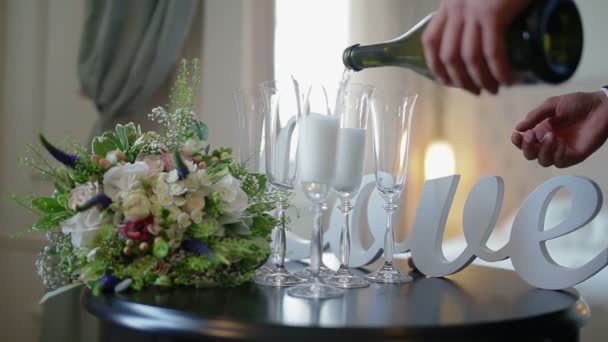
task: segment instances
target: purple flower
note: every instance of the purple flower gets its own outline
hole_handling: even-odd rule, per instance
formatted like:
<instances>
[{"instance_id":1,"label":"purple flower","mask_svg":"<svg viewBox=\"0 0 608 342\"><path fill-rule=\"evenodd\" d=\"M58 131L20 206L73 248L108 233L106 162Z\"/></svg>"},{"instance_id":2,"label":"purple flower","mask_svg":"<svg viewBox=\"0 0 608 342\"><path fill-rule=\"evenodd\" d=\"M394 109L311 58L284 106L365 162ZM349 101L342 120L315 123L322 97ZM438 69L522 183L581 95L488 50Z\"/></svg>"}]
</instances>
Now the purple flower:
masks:
<instances>
[{"instance_id":1,"label":"purple flower","mask_svg":"<svg viewBox=\"0 0 608 342\"><path fill-rule=\"evenodd\" d=\"M110 274L107 274L103 276L98 280L98 285L102 293L110 293L114 292L114 289L116 285L120 282L120 279Z\"/></svg>"},{"instance_id":2,"label":"purple flower","mask_svg":"<svg viewBox=\"0 0 608 342\"><path fill-rule=\"evenodd\" d=\"M181 180L185 179L189 174L189 171L180 154L177 150L174 153L174 157L177 171L178 177Z\"/></svg>"},{"instance_id":3,"label":"purple flower","mask_svg":"<svg viewBox=\"0 0 608 342\"><path fill-rule=\"evenodd\" d=\"M182 247L185 251L202 256L210 256L212 253L210 249L201 241L196 239L186 240L182 245Z\"/></svg>"},{"instance_id":4,"label":"purple flower","mask_svg":"<svg viewBox=\"0 0 608 342\"><path fill-rule=\"evenodd\" d=\"M64 165L69 167L73 169L79 160L79 156L69 154L57 148L48 142L44 136L41 133L39 136L41 143L48 152L58 161Z\"/></svg>"},{"instance_id":5,"label":"purple flower","mask_svg":"<svg viewBox=\"0 0 608 342\"><path fill-rule=\"evenodd\" d=\"M111 204L112 203L112 199L104 193L102 192L95 195L91 198L85 203L82 206L78 206L77 209L78 212L84 211L96 206L101 210L108 208Z\"/></svg>"}]
</instances>

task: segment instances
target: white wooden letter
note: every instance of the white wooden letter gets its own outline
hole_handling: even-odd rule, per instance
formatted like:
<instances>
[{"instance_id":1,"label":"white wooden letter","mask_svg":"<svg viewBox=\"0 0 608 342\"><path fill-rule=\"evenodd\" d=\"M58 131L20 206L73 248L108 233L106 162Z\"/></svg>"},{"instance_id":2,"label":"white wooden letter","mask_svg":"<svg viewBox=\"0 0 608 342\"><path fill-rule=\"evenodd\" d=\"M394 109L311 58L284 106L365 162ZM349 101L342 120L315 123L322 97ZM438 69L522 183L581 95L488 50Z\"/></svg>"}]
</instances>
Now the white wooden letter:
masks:
<instances>
[{"instance_id":1,"label":"white wooden letter","mask_svg":"<svg viewBox=\"0 0 608 342\"><path fill-rule=\"evenodd\" d=\"M534 286L545 289L562 289L576 285L597 273L608 264L608 250L603 251L589 262L578 268L567 268L556 263L548 253L545 242L567 234L580 228L593 219L598 213L602 204L602 194L598 186L590 179L572 176L560 176L547 181L532 192L521 207L514 221L510 239L510 255L512 263L517 273L526 281ZM545 219L548 206L556 192L564 187L570 192L572 205L567 219L556 226L547 230L544 229Z\"/></svg>"}]
</instances>

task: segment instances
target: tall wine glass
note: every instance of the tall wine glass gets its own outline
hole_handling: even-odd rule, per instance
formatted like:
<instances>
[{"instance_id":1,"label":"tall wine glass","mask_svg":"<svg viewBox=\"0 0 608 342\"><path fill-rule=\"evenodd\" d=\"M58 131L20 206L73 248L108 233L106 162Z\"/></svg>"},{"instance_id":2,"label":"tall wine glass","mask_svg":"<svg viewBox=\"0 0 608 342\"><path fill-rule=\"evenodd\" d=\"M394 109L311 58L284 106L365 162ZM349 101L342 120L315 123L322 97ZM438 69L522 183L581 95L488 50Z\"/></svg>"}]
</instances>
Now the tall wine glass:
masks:
<instances>
[{"instance_id":1,"label":"tall wine glass","mask_svg":"<svg viewBox=\"0 0 608 342\"><path fill-rule=\"evenodd\" d=\"M264 172L263 158L264 116L262 105L262 99L258 87L240 89L233 94L233 97L237 111L238 143L238 149L236 155L238 162L245 167L249 172L262 173ZM260 276L263 273L268 273L273 270L269 267L265 265L256 270L256 275ZM273 237L273 241L276 240L277 228L272 231Z\"/></svg>"},{"instance_id":2,"label":"tall wine glass","mask_svg":"<svg viewBox=\"0 0 608 342\"><path fill-rule=\"evenodd\" d=\"M317 118L321 116L337 121L339 120L334 114L340 102L329 96L339 96L341 90L334 92L323 85L319 84L308 84L303 87L305 94L305 101L303 105L303 113L302 122L310 115ZM320 262L319 277L324 278L332 275L336 273L325 265L321 257ZM311 265L303 268L295 272L296 276L307 279L312 277L312 261ZM319 167L326 170L322 172L330 172L335 166L334 162L335 154L325 160ZM300 146L311 143L309 137L300 134ZM300 170L307 170L310 166L309 160L302 161L300 157ZM322 254L324 245L323 238L323 229L321 229L321 233L319 237L319 242ZM313 229L310 241L312 242L315 238L315 232ZM327 207L324 199L322 209L326 211ZM324 184L330 186L331 179ZM301 186L305 189L303 181ZM331 148L336 145L332 145Z\"/></svg>"},{"instance_id":3,"label":"tall wine glass","mask_svg":"<svg viewBox=\"0 0 608 342\"><path fill-rule=\"evenodd\" d=\"M376 95L372 102L373 147L375 175L377 188L385 202L384 208L387 216L384 246L384 254L385 264L378 270L364 277L371 281L385 283L401 283L413 280L409 275L401 273L398 269L393 266L394 242L393 220L406 180L408 161L408 148L412 129L411 125L417 94L391 93Z\"/></svg>"},{"instance_id":4,"label":"tall wine glass","mask_svg":"<svg viewBox=\"0 0 608 342\"><path fill-rule=\"evenodd\" d=\"M359 288L369 286L369 282L362 278L350 272L348 268L350 253L350 214L353 208L352 201L360 189L363 174L365 155L365 139L368 115L371 105L370 101L374 91L374 86L359 84L345 84L339 94L341 103L337 110L337 115L340 119L340 127L338 135L337 161L336 170L332 186L338 195L341 203L338 207L342 213L343 217L340 238L340 267L336 273L324 279L326 283L343 288Z\"/></svg>"},{"instance_id":5,"label":"tall wine glass","mask_svg":"<svg viewBox=\"0 0 608 342\"><path fill-rule=\"evenodd\" d=\"M298 120L301 115L302 94L299 89L297 81L281 83L276 81L269 81L261 83L259 87L262 100L262 110L264 114L264 122L265 170L269 183L276 191L276 212L278 224L275 228L275 234L273 250L274 264L268 271L256 273L255 282L259 284L273 286L289 286L300 283L305 282L305 279L295 276L286 269L284 263L286 248L286 238L285 234L286 216L285 212L289 196L293 193L296 180L298 166L297 162Z\"/></svg>"},{"instance_id":6,"label":"tall wine glass","mask_svg":"<svg viewBox=\"0 0 608 342\"><path fill-rule=\"evenodd\" d=\"M257 88L246 88L236 91L233 96L237 111L238 117L238 139L239 141L237 155L237 161L244 166L251 172L263 172L263 140L264 118L262 106L262 100L259 89Z\"/></svg>"},{"instance_id":7,"label":"tall wine glass","mask_svg":"<svg viewBox=\"0 0 608 342\"><path fill-rule=\"evenodd\" d=\"M300 140L298 154L300 179L306 197L311 201L314 214L314 218L311 245L310 274L309 282L297 285L288 290L288 294L295 297L314 299L330 298L343 295L343 290L323 283L320 276L322 260L322 215L325 208L330 188L335 172L338 128L339 128L339 121L337 117L331 115L325 89L321 88L323 93L308 90L304 110L305 115L301 120ZM320 109L316 109L312 106L313 100L318 97L311 94L323 94L319 98L323 99Z\"/></svg>"}]
</instances>

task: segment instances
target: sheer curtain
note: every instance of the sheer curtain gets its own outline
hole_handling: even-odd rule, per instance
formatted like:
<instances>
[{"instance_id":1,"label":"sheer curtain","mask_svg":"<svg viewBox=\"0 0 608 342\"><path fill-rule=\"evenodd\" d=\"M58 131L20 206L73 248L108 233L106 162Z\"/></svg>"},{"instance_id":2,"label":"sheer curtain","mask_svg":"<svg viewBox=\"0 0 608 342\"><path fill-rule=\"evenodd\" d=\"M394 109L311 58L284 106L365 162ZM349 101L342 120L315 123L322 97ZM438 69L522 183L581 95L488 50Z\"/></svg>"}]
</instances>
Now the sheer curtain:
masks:
<instances>
[{"instance_id":1,"label":"sheer curtain","mask_svg":"<svg viewBox=\"0 0 608 342\"><path fill-rule=\"evenodd\" d=\"M86 4L85 23L81 41L78 65L80 81L84 94L90 98L99 112L99 117L96 129L99 132L113 127L115 123L135 118L138 123L145 120L145 106L166 82L182 53L182 49L198 6L198 1L192 0L143 1L101 0L88 0Z\"/></svg>"}]
</instances>

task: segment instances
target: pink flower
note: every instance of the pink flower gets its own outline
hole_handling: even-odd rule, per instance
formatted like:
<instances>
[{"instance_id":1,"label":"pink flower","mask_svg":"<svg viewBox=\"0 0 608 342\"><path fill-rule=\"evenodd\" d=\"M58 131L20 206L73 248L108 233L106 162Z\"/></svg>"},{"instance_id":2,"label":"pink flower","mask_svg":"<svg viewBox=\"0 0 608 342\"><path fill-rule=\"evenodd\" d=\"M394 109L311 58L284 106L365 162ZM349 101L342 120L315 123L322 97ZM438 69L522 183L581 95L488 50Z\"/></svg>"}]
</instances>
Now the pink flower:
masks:
<instances>
[{"instance_id":1,"label":"pink flower","mask_svg":"<svg viewBox=\"0 0 608 342\"><path fill-rule=\"evenodd\" d=\"M136 241L145 241L149 240L151 236L150 232L149 227L153 225L153 218L154 217L150 216L142 220L134 221L128 221L124 226L119 228L119 233L129 239Z\"/></svg>"},{"instance_id":2,"label":"pink flower","mask_svg":"<svg viewBox=\"0 0 608 342\"><path fill-rule=\"evenodd\" d=\"M147 155L143 158L143 162L147 164L149 168L148 175L153 175L159 173L163 171L165 167L165 163L161 156L157 155Z\"/></svg>"},{"instance_id":3,"label":"pink flower","mask_svg":"<svg viewBox=\"0 0 608 342\"><path fill-rule=\"evenodd\" d=\"M171 170L175 169L175 165L173 157L171 153L169 153L163 152L161 155L161 159L164 165L164 171L167 172L171 171Z\"/></svg>"}]
</instances>

